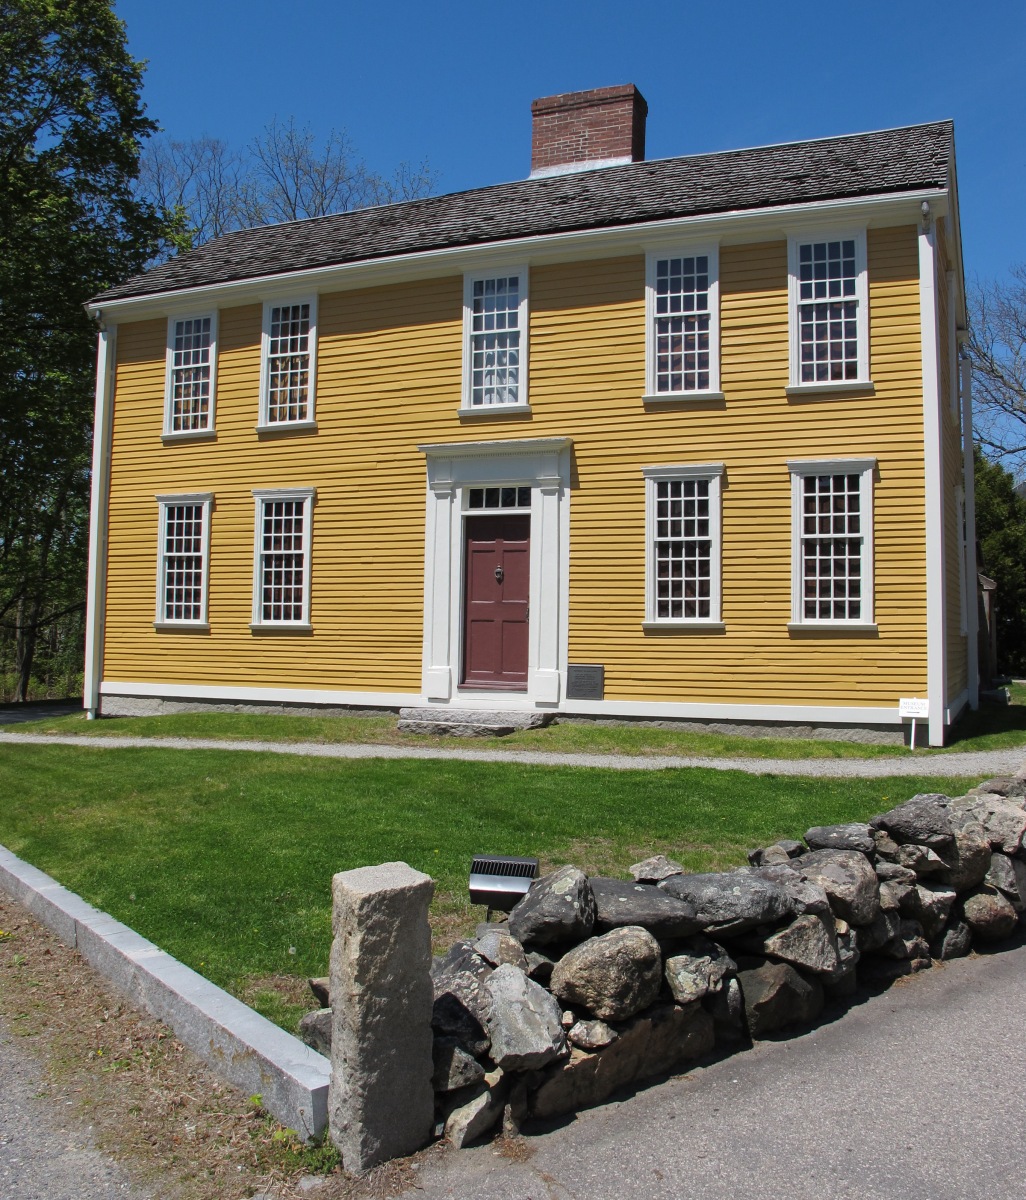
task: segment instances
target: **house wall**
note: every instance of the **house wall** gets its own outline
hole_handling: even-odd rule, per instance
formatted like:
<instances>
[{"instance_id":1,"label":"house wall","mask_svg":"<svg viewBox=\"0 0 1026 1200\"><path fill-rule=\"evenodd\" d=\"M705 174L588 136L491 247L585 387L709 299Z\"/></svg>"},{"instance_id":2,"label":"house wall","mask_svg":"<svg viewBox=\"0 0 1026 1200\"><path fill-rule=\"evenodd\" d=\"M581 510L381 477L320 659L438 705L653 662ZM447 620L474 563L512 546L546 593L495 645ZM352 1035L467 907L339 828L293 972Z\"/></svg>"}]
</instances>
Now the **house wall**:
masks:
<instances>
[{"instance_id":1,"label":"house wall","mask_svg":"<svg viewBox=\"0 0 1026 1200\"><path fill-rule=\"evenodd\" d=\"M460 420L462 277L452 277L323 295L319 299L316 433L257 435L261 312L257 304L221 310L215 440L162 444L165 320L119 326L110 505L110 545L103 678L109 681L327 689L419 693L421 686L424 585L425 462L417 443L562 436L573 438L575 475L570 504L569 662L604 663L607 700L896 707L899 695L925 694L924 471L916 229L908 227L868 231L873 395L788 400L787 250L785 241L720 248L723 401L646 409L644 403L644 256L539 266L530 273L529 416ZM879 634L789 632L791 571L790 458L875 456L875 607ZM644 633L645 497L641 466L723 462L723 632ZM311 635L251 633L254 506L252 488L314 485ZM212 491L209 633L154 631L158 492Z\"/></svg>"}]
</instances>

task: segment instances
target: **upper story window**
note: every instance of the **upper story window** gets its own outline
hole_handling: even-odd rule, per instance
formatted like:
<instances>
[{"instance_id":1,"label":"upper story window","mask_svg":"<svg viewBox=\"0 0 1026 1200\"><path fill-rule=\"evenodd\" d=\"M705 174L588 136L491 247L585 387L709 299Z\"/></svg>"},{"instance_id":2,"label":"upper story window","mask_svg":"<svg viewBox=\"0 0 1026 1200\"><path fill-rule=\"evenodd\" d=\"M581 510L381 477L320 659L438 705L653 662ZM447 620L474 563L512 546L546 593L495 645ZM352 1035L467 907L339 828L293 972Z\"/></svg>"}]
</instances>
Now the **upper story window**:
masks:
<instances>
[{"instance_id":1,"label":"upper story window","mask_svg":"<svg viewBox=\"0 0 1026 1200\"><path fill-rule=\"evenodd\" d=\"M313 488L286 488L271 490L254 490L255 518L254 590L252 627L283 626L294 628L310 628L310 577L312 508L315 492Z\"/></svg>"},{"instance_id":2,"label":"upper story window","mask_svg":"<svg viewBox=\"0 0 1026 1200\"><path fill-rule=\"evenodd\" d=\"M158 575L156 623L158 628L165 626L207 627L207 592L209 561L209 517L212 500L211 493L159 496Z\"/></svg>"},{"instance_id":3,"label":"upper story window","mask_svg":"<svg viewBox=\"0 0 1026 1200\"><path fill-rule=\"evenodd\" d=\"M859 232L820 240L791 239L789 243L791 387L808 389L869 385L868 301L865 233Z\"/></svg>"},{"instance_id":4,"label":"upper story window","mask_svg":"<svg viewBox=\"0 0 1026 1200\"><path fill-rule=\"evenodd\" d=\"M313 297L286 303L275 302L265 305L264 316L260 428L312 427L314 423L314 400L316 357L316 302Z\"/></svg>"},{"instance_id":5,"label":"upper story window","mask_svg":"<svg viewBox=\"0 0 1026 1200\"><path fill-rule=\"evenodd\" d=\"M720 397L718 249L713 246L696 250L650 253L647 257L646 399L653 400Z\"/></svg>"},{"instance_id":6,"label":"upper story window","mask_svg":"<svg viewBox=\"0 0 1026 1200\"><path fill-rule=\"evenodd\" d=\"M873 624L873 477L876 459L841 459L833 461L788 462L792 480L792 624L798 626L864 626Z\"/></svg>"},{"instance_id":7,"label":"upper story window","mask_svg":"<svg viewBox=\"0 0 1026 1200\"><path fill-rule=\"evenodd\" d=\"M723 464L643 468L647 488L646 505L647 546L646 555L646 625L718 625L721 620L721 487Z\"/></svg>"},{"instance_id":8,"label":"upper story window","mask_svg":"<svg viewBox=\"0 0 1026 1200\"><path fill-rule=\"evenodd\" d=\"M466 276L464 294L464 360L462 410L470 412L481 412L503 408L528 408L526 364L528 310L527 305L527 269L521 268L499 274Z\"/></svg>"},{"instance_id":9,"label":"upper story window","mask_svg":"<svg viewBox=\"0 0 1026 1200\"><path fill-rule=\"evenodd\" d=\"M170 318L168 326L166 369L164 435L168 437L211 434L214 428L214 406L216 363L217 315L213 313L185 318Z\"/></svg>"}]
</instances>

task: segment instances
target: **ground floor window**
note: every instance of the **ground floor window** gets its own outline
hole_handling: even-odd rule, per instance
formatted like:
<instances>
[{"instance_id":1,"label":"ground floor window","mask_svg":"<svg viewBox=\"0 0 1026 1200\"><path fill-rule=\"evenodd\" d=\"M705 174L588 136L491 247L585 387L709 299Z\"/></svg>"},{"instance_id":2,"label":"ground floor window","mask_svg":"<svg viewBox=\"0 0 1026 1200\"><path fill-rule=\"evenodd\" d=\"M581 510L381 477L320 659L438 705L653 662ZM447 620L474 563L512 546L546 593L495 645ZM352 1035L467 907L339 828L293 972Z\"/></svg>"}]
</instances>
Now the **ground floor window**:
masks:
<instances>
[{"instance_id":1,"label":"ground floor window","mask_svg":"<svg viewBox=\"0 0 1026 1200\"><path fill-rule=\"evenodd\" d=\"M311 511L315 494L314 489L254 490L256 505L255 564L253 626L310 626Z\"/></svg>"},{"instance_id":2,"label":"ground floor window","mask_svg":"<svg viewBox=\"0 0 1026 1200\"><path fill-rule=\"evenodd\" d=\"M158 570L156 625L201 625L207 622L207 590L209 555L209 516L212 498L209 493L158 496L159 512Z\"/></svg>"}]
</instances>

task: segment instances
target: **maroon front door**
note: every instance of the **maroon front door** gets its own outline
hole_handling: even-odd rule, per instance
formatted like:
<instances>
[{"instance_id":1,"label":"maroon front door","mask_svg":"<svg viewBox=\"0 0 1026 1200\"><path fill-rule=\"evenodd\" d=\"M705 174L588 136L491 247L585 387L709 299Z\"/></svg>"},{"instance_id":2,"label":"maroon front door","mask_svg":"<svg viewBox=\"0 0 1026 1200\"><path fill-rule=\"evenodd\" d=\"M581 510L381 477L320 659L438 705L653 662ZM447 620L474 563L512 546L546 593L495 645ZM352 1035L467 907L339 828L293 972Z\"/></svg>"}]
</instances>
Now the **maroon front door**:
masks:
<instances>
[{"instance_id":1,"label":"maroon front door","mask_svg":"<svg viewBox=\"0 0 1026 1200\"><path fill-rule=\"evenodd\" d=\"M530 520L529 515L468 517L465 524L464 662L462 686L523 691L527 689Z\"/></svg>"}]
</instances>

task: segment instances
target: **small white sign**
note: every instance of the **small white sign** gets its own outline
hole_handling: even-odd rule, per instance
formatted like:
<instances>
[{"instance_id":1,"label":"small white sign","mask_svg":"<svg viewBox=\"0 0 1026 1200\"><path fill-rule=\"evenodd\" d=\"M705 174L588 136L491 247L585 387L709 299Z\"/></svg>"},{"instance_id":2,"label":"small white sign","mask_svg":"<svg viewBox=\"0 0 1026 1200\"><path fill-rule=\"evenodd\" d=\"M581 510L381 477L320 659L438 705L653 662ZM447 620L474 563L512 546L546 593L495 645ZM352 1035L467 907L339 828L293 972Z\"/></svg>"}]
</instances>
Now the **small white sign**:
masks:
<instances>
[{"instance_id":1,"label":"small white sign","mask_svg":"<svg viewBox=\"0 0 1026 1200\"><path fill-rule=\"evenodd\" d=\"M914 718L929 718L929 701L925 698L900 698L899 703L899 716L903 718L907 717Z\"/></svg>"}]
</instances>

